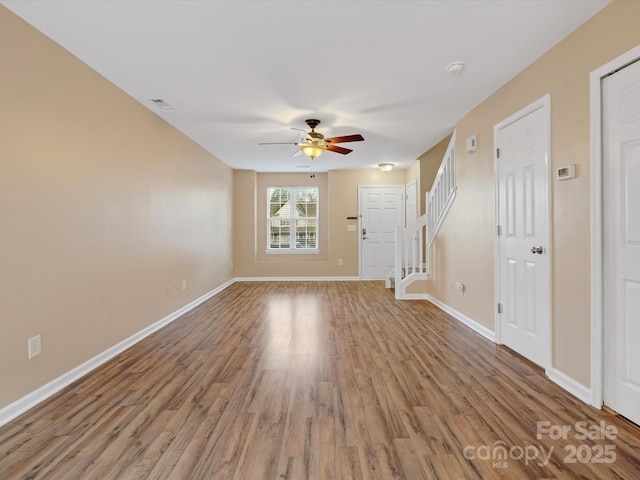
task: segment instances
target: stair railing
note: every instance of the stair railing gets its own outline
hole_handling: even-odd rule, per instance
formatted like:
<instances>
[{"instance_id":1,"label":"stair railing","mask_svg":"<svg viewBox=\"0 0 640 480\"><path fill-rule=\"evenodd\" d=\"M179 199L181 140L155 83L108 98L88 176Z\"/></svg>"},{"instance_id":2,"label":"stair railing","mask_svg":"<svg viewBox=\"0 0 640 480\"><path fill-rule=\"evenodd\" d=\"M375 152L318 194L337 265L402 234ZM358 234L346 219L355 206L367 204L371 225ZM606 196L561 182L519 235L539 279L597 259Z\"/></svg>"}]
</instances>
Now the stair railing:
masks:
<instances>
[{"instance_id":1,"label":"stair railing","mask_svg":"<svg viewBox=\"0 0 640 480\"><path fill-rule=\"evenodd\" d=\"M454 131L438 171L431 190L428 195L427 205L428 223L428 246L431 245L441 226L455 198L456 193L455 164L455 144L456 132Z\"/></svg>"}]
</instances>

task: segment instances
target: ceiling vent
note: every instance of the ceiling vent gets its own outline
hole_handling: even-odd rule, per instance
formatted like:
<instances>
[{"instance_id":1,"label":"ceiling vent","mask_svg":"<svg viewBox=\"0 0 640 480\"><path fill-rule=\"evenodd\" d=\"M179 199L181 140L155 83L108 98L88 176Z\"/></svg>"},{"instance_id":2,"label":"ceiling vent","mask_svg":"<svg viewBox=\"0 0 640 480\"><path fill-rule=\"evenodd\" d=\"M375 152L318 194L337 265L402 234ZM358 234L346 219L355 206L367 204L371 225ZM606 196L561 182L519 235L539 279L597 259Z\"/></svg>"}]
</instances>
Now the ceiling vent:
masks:
<instances>
[{"instance_id":1,"label":"ceiling vent","mask_svg":"<svg viewBox=\"0 0 640 480\"><path fill-rule=\"evenodd\" d=\"M174 108L169 104L167 102L160 98L151 98L150 101L156 106L161 109L166 110L174 110Z\"/></svg>"}]
</instances>

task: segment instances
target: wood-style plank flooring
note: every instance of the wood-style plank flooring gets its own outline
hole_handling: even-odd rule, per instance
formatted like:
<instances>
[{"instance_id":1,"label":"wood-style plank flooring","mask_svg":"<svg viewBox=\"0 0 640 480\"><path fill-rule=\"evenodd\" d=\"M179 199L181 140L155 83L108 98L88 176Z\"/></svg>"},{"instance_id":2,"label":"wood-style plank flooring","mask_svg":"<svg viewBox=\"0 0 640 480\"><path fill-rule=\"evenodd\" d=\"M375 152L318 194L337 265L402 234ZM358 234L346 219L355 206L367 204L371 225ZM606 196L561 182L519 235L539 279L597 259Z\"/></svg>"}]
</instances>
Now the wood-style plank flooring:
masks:
<instances>
[{"instance_id":1,"label":"wood-style plank flooring","mask_svg":"<svg viewBox=\"0 0 640 480\"><path fill-rule=\"evenodd\" d=\"M583 404L548 380L542 371L501 346L493 344L425 301L395 301L391 290L384 289L382 282L252 282L235 284L35 408L0 429L0 479L12 479L179 479L241 479L494 479L640 479L640 429L629 422ZM613 439L582 438L584 429L602 438L602 425ZM548 431L537 431L538 422L547 422ZM557 433L569 426L565 439Z\"/></svg>"}]
</instances>

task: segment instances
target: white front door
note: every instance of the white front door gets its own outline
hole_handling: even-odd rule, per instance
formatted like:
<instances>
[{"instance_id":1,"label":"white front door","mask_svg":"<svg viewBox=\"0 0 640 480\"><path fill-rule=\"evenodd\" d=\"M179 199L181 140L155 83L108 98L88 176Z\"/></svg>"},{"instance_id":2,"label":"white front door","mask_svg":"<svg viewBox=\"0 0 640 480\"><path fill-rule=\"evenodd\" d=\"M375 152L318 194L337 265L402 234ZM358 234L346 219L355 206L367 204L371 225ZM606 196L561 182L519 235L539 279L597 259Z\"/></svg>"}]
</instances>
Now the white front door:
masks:
<instances>
[{"instance_id":1,"label":"white front door","mask_svg":"<svg viewBox=\"0 0 640 480\"><path fill-rule=\"evenodd\" d=\"M636 423L640 424L640 60L603 80L603 195L604 253L604 404Z\"/></svg>"},{"instance_id":2,"label":"white front door","mask_svg":"<svg viewBox=\"0 0 640 480\"><path fill-rule=\"evenodd\" d=\"M498 225L497 264L498 321L495 328L499 341L544 368L548 366L550 321L549 199L549 126L548 121L549 97L547 96L497 125L494 130L496 149Z\"/></svg>"},{"instance_id":3,"label":"white front door","mask_svg":"<svg viewBox=\"0 0 640 480\"><path fill-rule=\"evenodd\" d=\"M360 186L360 211L361 219L360 229L361 279L384 279L386 275L394 269L395 261L395 227L404 225L404 186Z\"/></svg>"}]
</instances>

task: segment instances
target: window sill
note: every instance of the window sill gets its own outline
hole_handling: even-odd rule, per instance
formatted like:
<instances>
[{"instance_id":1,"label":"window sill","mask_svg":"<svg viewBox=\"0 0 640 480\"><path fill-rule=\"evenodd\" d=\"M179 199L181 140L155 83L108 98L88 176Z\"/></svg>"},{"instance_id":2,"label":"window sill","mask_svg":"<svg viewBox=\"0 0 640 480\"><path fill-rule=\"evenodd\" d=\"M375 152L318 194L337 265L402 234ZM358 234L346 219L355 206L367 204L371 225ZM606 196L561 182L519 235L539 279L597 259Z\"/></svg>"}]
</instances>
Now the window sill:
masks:
<instances>
[{"instance_id":1,"label":"window sill","mask_svg":"<svg viewBox=\"0 0 640 480\"><path fill-rule=\"evenodd\" d=\"M284 254L291 255L306 255L304 254L312 255L316 255L320 253L318 249L269 249L265 250L265 254L273 254L280 255Z\"/></svg>"}]
</instances>

